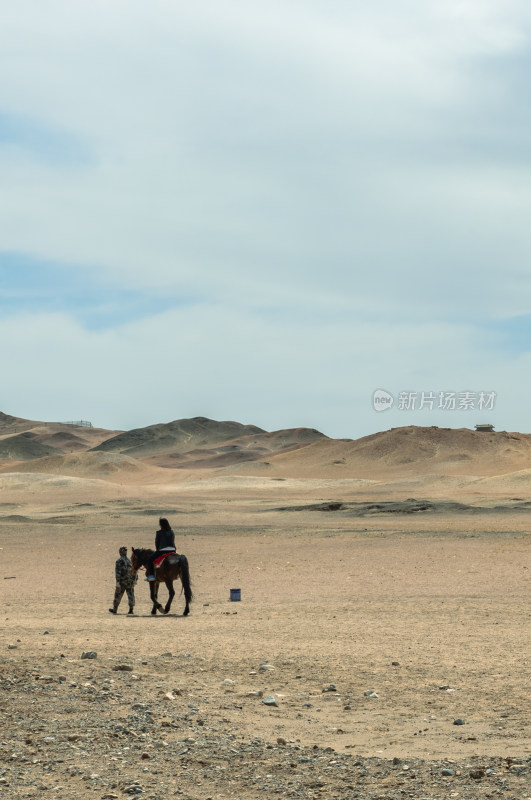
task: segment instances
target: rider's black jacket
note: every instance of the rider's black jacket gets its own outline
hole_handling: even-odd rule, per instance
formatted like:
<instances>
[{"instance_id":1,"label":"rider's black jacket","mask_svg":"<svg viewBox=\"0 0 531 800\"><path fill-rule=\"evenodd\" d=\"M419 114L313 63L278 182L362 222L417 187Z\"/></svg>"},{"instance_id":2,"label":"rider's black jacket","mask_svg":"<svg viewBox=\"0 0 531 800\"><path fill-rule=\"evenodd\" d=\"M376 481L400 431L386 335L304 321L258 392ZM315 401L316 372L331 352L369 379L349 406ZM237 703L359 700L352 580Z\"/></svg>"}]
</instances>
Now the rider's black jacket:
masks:
<instances>
[{"instance_id":1,"label":"rider's black jacket","mask_svg":"<svg viewBox=\"0 0 531 800\"><path fill-rule=\"evenodd\" d=\"M161 530L157 531L156 535L155 544L156 550L159 551L168 548L175 548L175 538L173 530L170 529L169 531L165 530Z\"/></svg>"}]
</instances>

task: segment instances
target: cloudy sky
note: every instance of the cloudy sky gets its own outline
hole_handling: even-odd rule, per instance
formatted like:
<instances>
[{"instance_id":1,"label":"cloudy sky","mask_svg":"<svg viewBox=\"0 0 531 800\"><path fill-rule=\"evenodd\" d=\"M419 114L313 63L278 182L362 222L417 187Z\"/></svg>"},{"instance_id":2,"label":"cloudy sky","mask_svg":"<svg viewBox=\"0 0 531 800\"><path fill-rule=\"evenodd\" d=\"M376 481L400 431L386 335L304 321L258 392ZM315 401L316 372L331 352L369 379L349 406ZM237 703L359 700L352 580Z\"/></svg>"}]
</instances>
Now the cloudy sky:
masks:
<instances>
[{"instance_id":1,"label":"cloudy sky","mask_svg":"<svg viewBox=\"0 0 531 800\"><path fill-rule=\"evenodd\" d=\"M256 424L269 430L306 425L337 437L356 437L404 424L470 427L486 420L500 429L531 431L529 408L531 357L531 6L522 0L278 0L194 0L22 0L3 4L0 31L0 411L43 420L87 419L101 427L126 429L198 415ZM382 412L373 409L374 390L388 391L394 404Z\"/></svg>"}]
</instances>

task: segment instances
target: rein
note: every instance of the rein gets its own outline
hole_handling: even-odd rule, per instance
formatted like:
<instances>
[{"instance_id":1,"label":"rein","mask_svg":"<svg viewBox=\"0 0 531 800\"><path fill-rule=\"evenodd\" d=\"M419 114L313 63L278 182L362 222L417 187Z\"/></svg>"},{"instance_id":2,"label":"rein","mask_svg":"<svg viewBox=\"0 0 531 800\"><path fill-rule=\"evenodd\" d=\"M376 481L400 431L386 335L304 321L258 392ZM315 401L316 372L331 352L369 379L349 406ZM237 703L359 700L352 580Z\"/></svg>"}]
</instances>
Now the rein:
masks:
<instances>
[{"instance_id":1,"label":"rein","mask_svg":"<svg viewBox=\"0 0 531 800\"><path fill-rule=\"evenodd\" d=\"M140 571L145 571L146 568L145 565L139 565L137 569L132 568L132 572L137 573Z\"/></svg>"}]
</instances>

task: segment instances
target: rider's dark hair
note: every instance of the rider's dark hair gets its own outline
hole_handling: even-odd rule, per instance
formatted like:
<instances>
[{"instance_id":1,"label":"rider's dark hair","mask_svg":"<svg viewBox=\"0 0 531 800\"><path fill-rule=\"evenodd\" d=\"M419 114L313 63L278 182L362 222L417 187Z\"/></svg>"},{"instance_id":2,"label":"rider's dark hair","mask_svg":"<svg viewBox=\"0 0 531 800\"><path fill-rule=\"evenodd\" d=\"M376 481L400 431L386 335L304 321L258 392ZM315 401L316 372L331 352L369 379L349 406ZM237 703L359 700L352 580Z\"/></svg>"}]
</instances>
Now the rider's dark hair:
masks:
<instances>
[{"instance_id":1,"label":"rider's dark hair","mask_svg":"<svg viewBox=\"0 0 531 800\"><path fill-rule=\"evenodd\" d=\"M159 523L161 530L167 531L171 530L170 524L166 518L159 518Z\"/></svg>"}]
</instances>

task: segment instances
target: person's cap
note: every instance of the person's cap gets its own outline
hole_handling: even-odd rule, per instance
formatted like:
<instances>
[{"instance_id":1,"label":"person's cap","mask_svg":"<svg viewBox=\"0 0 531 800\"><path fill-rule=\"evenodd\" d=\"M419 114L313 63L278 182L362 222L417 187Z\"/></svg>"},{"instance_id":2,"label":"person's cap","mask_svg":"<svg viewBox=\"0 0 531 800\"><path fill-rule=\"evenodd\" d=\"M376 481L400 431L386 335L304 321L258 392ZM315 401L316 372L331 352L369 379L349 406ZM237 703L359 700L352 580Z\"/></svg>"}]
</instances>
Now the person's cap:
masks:
<instances>
[{"instance_id":1,"label":"person's cap","mask_svg":"<svg viewBox=\"0 0 531 800\"><path fill-rule=\"evenodd\" d=\"M127 547L123 546L122 545L119 549L119 550L120 553L125 552L126 554L127 550Z\"/></svg>"}]
</instances>

